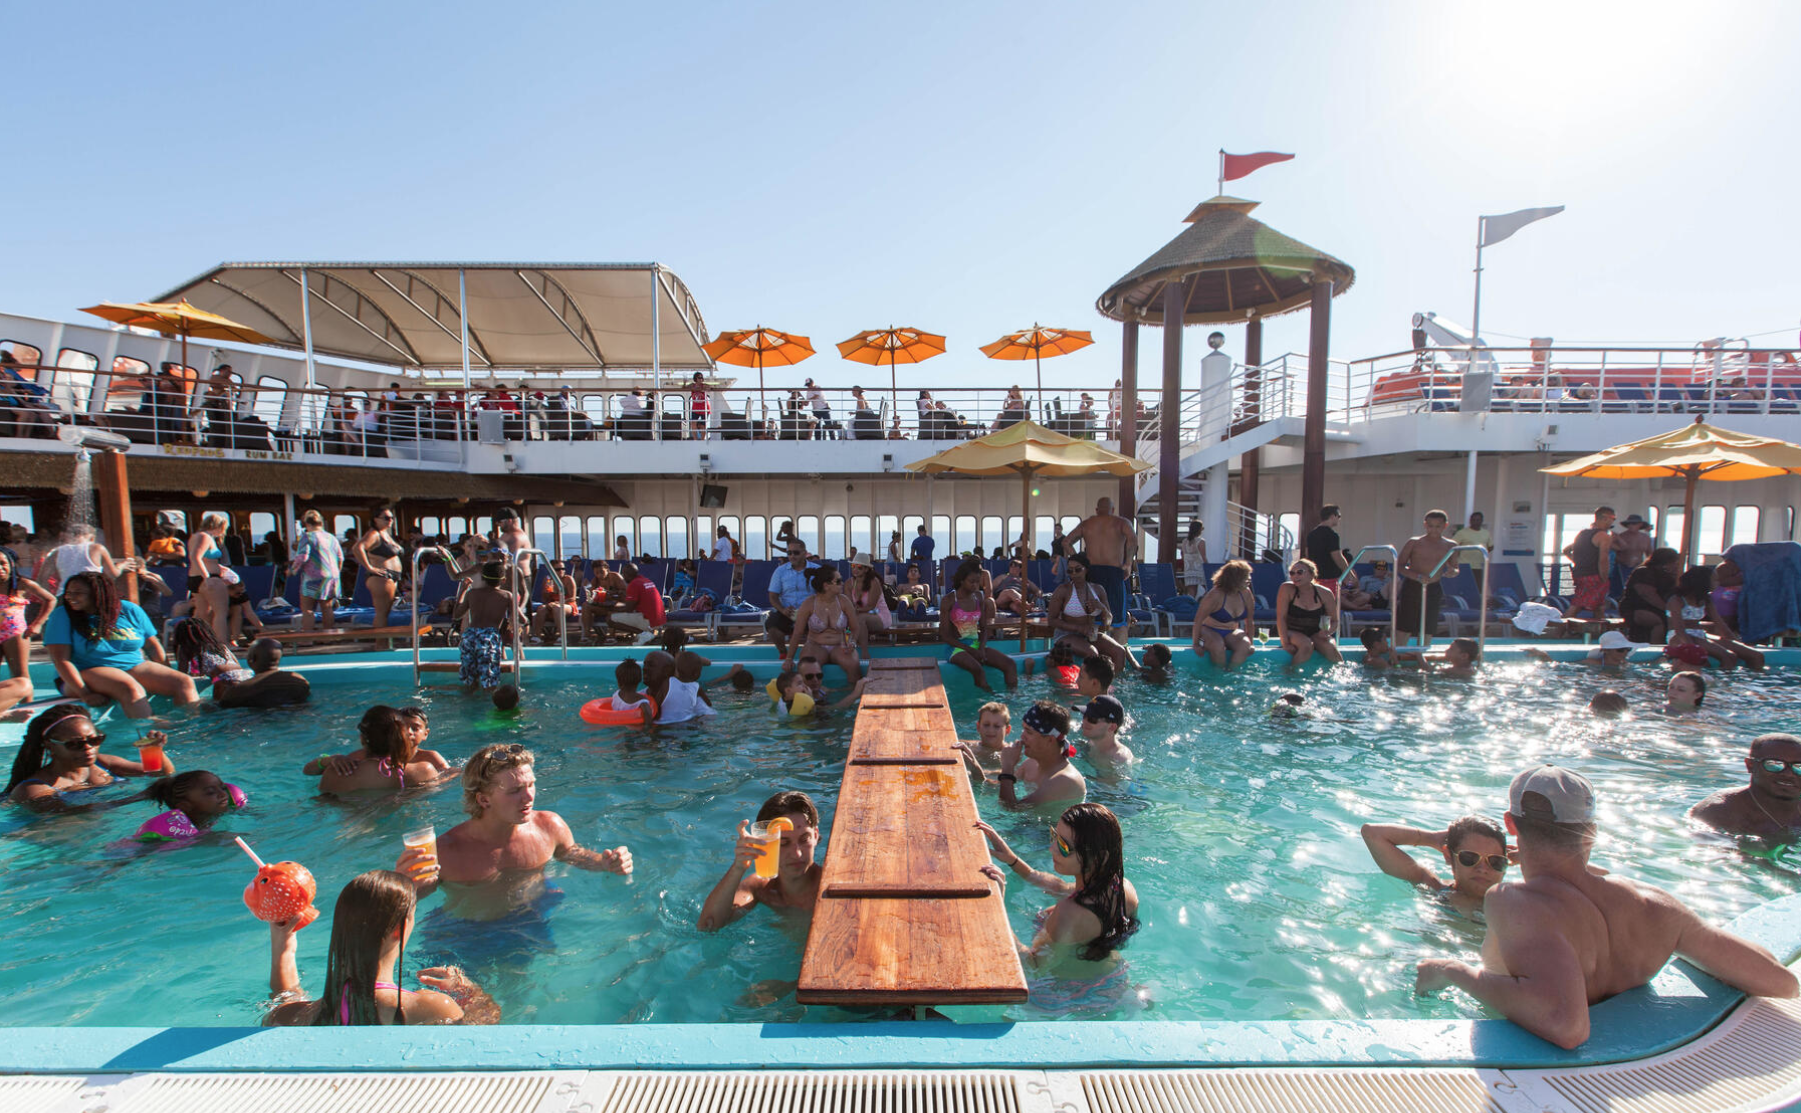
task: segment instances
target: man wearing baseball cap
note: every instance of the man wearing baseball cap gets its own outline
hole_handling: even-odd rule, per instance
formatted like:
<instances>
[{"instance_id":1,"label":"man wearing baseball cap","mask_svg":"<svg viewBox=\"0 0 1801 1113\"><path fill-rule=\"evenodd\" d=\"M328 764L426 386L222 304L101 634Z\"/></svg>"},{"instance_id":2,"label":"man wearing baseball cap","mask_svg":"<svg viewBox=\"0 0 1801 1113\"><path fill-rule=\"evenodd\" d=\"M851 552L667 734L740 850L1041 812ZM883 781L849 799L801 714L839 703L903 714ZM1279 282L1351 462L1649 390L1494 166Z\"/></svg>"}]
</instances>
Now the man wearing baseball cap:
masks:
<instances>
[{"instance_id":1,"label":"man wearing baseball cap","mask_svg":"<svg viewBox=\"0 0 1801 1113\"><path fill-rule=\"evenodd\" d=\"M1136 758L1130 748L1120 741L1118 736L1125 723L1125 710L1121 701L1113 695L1101 694L1093 697L1084 710L1079 733L1089 742L1089 759L1099 765L1121 766L1129 764Z\"/></svg>"},{"instance_id":2,"label":"man wearing baseball cap","mask_svg":"<svg viewBox=\"0 0 1801 1113\"><path fill-rule=\"evenodd\" d=\"M1654 887L1592 872L1587 859L1596 836L1594 788L1585 778L1568 769L1542 764L1519 773L1510 784L1506 828L1517 841L1522 880L1494 885L1483 900L1487 929L1481 969L1448 958L1425 960L1419 965L1415 992L1427 993L1451 985L1464 990L1534 1034L1568 1050L1584 1043L1591 1033L1588 1006L1649 981L1674 956L1679 956L1737 990L1755 996L1796 997L1797 977L1764 948L1706 924L1676 898Z\"/></svg>"}]
</instances>

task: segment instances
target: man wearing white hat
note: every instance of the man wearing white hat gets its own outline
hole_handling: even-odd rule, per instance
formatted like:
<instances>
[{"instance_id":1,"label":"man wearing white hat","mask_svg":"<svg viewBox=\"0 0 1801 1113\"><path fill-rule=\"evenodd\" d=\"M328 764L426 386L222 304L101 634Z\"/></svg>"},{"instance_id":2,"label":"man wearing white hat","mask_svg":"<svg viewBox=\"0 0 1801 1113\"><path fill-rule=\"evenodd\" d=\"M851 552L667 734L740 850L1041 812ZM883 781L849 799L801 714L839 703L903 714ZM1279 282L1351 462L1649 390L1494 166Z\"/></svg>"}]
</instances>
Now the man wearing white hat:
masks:
<instances>
[{"instance_id":1,"label":"man wearing white hat","mask_svg":"<svg viewBox=\"0 0 1801 1113\"><path fill-rule=\"evenodd\" d=\"M1506 828L1517 841L1522 881L1496 884L1483 901L1487 928L1480 969L1456 960L1430 959L1419 964L1415 990L1423 994L1449 985L1461 988L1536 1035L1567 1049L1579 1046L1591 1035L1588 1006L1649 981L1674 956L1681 957L1737 990L1755 996L1795 997L1799 989L1795 975L1763 947L1706 924L1676 898L1652 886L1591 872L1587 860L1596 835L1594 788L1585 778L1567 769L1544 764L1521 772L1510 784Z\"/></svg>"},{"instance_id":2,"label":"man wearing white hat","mask_svg":"<svg viewBox=\"0 0 1801 1113\"><path fill-rule=\"evenodd\" d=\"M1588 652L1585 657L1576 663L1617 673L1628 661L1633 652L1652 648L1646 643L1635 642L1619 631L1606 631L1598 640L1595 647ZM1524 652L1531 657L1546 662L1555 663L1555 659L1550 654L1533 647L1525 647Z\"/></svg>"}]
</instances>

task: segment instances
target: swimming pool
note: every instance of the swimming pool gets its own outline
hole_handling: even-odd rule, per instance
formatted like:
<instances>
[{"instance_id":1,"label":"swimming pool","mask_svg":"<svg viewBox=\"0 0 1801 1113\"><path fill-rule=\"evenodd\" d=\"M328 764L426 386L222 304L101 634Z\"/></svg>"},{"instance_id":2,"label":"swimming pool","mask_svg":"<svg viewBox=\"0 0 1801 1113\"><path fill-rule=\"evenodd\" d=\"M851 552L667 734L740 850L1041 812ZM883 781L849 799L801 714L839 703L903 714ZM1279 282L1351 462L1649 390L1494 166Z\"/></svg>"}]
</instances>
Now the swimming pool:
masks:
<instances>
[{"instance_id":1,"label":"swimming pool","mask_svg":"<svg viewBox=\"0 0 1801 1113\"><path fill-rule=\"evenodd\" d=\"M1708 699L1732 712L1675 721L1652 715L1599 727L1580 714L1591 689L1616 686L1647 708L1662 670L1640 667L1638 685L1567 666L1508 665L1500 654L1479 683L1367 678L1352 668L1288 675L1267 658L1224 680L1178 656L1177 682L1163 689L1123 680L1141 764L1122 780L1090 779L1090 796L1119 812L1144 924L1119 971L1093 985L1040 977L1026 1006L946 1009L958 1021L1167 1021L1477 1017L1479 1010L1460 996L1411 997L1412 964L1424 954L1474 953L1481 927L1374 870L1355 829L1369 819L1443 823L1469 809L1495 814L1510 775L1529 760L1559 760L1588 773L1602 794L1601 863L1671 889L1717 922L1801 888L1793 859L1750 857L1731 841L1692 832L1681 815L1691 801L1742 778L1743 743L1756 733L1793 726L1801 679L1784 670L1719 678ZM725 867L735 824L777 787L809 790L830 819L851 713L800 726L768 713L763 698L724 697L719 720L650 734L581 725L573 709L610 684L610 663L528 670L526 710L510 718L439 680L420 693L433 718L432 745L456 762L490 740L525 740L539 756L540 806L562 813L586 845L630 844L638 866L632 882L551 867L561 898L500 934L447 920L426 901L406 968L450 959L466 964L501 1001L507 1022L549 1025L867 1020L866 1014L796 1006L791 990L803 940L764 912L713 936L692 927L702 896ZM249 871L227 836L241 833L265 855L303 860L319 876L322 908L355 872L392 863L401 831L427 819L443 829L461 817L455 786L411 797L332 801L315 796L297 768L321 749L344 750L366 705L411 696L409 668L361 660L312 666L314 705L292 711L207 713L177 718L170 742L182 768L209 768L246 787L252 805L198 846L141 851L116 844L156 809L145 803L98 815L40 819L0 812L0 992L9 1025L254 1025L265 992L267 933L238 903ZM1002 814L988 794L978 800L1019 852L1044 865L1044 817ZM1274 721L1264 711L1275 692L1296 689L1333 720ZM301 969L308 986L323 976L324 926L301 933ZM1044 895L1014 884L1006 897L1016 929L1026 934ZM958 674L946 683L964 733L984 697ZM1052 688L1041 678L1002 698L1017 709ZM722 649L716 659L758 658L758 651Z\"/></svg>"}]
</instances>

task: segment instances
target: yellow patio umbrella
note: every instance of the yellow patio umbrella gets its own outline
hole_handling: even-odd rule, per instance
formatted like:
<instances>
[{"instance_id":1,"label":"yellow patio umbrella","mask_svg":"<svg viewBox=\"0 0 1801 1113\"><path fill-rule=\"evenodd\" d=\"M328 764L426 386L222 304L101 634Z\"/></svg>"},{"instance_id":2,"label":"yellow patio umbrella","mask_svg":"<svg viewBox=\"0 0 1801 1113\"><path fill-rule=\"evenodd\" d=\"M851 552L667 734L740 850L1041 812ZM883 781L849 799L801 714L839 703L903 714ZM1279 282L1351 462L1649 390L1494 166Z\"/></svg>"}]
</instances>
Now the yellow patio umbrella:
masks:
<instances>
[{"instance_id":1,"label":"yellow patio umbrella","mask_svg":"<svg viewBox=\"0 0 1801 1113\"><path fill-rule=\"evenodd\" d=\"M165 335L179 335L181 340L181 365L188 367L187 343L190 336L202 339L225 340L251 344L275 344L272 339L247 326L199 308L183 300L171 303L105 303L80 310L129 327L150 329Z\"/></svg>"},{"instance_id":2,"label":"yellow patio umbrella","mask_svg":"<svg viewBox=\"0 0 1801 1113\"><path fill-rule=\"evenodd\" d=\"M783 332L759 326L753 329L727 332L701 347L707 354L717 361L738 366L755 366L758 372L759 408L765 409L763 369L767 366L784 366L796 364L815 354L808 337Z\"/></svg>"},{"instance_id":3,"label":"yellow patio umbrella","mask_svg":"<svg viewBox=\"0 0 1801 1113\"><path fill-rule=\"evenodd\" d=\"M1149 462L1112 452L1091 441L1078 440L1053 431L1028 419L999 431L961 443L925 459L905 465L908 470L924 474L951 473L982 476L1021 475L1023 522L1029 544L1032 526L1031 502L1034 479L1088 476L1098 474L1126 477L1151 467ZM1021 621L1021 651L1026 647L1026 623Z\"/></svg>"},{"instance_id":4,"label":"yellow patio umbrella","mask_svg":"<svg viewBox=\"0 0 1801 1113\"><path fill-rule=\"evenodd\" d=\"M945 336L922 332L916 328L892 326L884 330L866 330L837 345L843 359L879 366L886 364L891 367L891 403L898 414L898 389L895 365L899 363L916 363L943 353L945 349Z\"/></svg>"},{"instance_id":5,"label":"yellow patio umbrella","mask_svg":"<svg viewBox=\"0 0 1801 1113\"><path fill-rule=\"evenodd\" d=\"M1698 479L1729 481L1757 479L1787 474L1801 474L1801 446L1778 439L1732 431L1707 424L1698 416L1693 423L1671 432L1614 447L1539 471L1556 476L1619 479L1681 476L1686 479L1682 552L1686 561L1693 552L1695 531L1694 498Z\"/></svg>"},{"instance_id":6,"label":"yellow patio umbrella","mask_svg":"<svg viewBox=\"0 0 1801 1113\"><path fill-rule=\"evenodd\" d=\"M992 359L1022 360L1029 358L1034 359L1037 384L1037 399L1041 417L1043 412L1041 359L1046 356L1059 356L1092 345L1092 334L1086 331L1058 329L1034 324L1031 329L1009 334L979 349Z\"/></svg>"}]
</instances>

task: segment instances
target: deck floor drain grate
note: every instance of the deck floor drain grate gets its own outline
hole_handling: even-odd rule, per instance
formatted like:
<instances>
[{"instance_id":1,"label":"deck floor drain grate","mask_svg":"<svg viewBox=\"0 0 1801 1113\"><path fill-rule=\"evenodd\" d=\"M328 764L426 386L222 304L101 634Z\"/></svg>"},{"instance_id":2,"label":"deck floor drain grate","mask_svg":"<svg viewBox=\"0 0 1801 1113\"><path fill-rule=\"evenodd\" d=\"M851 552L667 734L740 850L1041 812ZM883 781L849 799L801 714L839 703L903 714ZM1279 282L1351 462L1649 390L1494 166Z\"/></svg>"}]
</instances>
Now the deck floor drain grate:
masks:
<instances>
[{"instance_id":1,"label":"deck floor drain grate","mask_svg":"<svg viewBox=\"0 0 1801 1113\"><path fill-rule=\"evenodd\" d=\"M706 1072L620 1075L598 1113L1019 1113L1014 1075L996 1072Z\"/></svg>"},{"instance_id":2,"label":"deck floor drain grate","mask_svg":"<svg viewBox=\"0 0 1801 1113\"><path fill-rule=\"evenodd\" d=\"M534 1113L552 1084L553 1076L547 1073L355 1074L158 1075L111 1107L110 1113L242 1113L246 1110L304 1110L308 1113L445 1113Z\"/></svg>"},{"instance_id":3,"label":"deck floor drain grate","mask_svg":"<svg viewBox=\"0 0 1801 1113\"><path fill-rule=\"evenodd\" d=\"M1336 1113L1393 1113L1399 1109L1427 1113L1501 1113L1501 1108L1490 1097L1483 1079L1474 1070L1422 1069L1279 1070L1231 1069L1180 1071L1129 1071L1082 1074L1082 1088L1091 1113L1267 1113L1274 1111L1332 1111Z\"/></svg>"},{"instance_id":4,"label":"deck floor drain grate","mask_svg":"<svg viewBox=\"0 0 1801 1113\"><path fill-rule=\"evenodd\" d=\"M1801 1002L1760 999L1748 1003L1740 1017L1696 1044L1644 1062L1561 1073L1545 1072L1542 1080L1570 1103L1572 1109L1589 1113L1702 1113L1764 1106L1775 1092L1801 1082Z\"/></svg>"},{"instance_id":5,"label":"deck floor drain grate","mask_svg":"<svg viewBox=\"0 0 1801 1113\"><path fill-rule=\"evenodd\" d=\"M47 1113L72 1098L84 1088L84 1079L69 1077L14 1077L0 1079L0 1109L8 1113Z\"/></svg>"}]
</instances>

